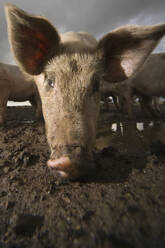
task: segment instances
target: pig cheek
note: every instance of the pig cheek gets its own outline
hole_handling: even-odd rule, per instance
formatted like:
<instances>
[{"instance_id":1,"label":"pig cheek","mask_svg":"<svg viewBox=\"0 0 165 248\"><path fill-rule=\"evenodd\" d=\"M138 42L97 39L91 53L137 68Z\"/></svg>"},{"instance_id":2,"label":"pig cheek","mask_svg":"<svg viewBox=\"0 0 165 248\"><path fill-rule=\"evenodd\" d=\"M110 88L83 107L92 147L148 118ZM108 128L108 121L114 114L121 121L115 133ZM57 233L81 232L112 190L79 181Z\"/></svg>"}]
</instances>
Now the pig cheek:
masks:
<instances>
[{"instance_id":1,"label":"pig cheek","mask_svg":"<svg viewBox=\"0 0 165 248\"><path fill-rule=\"evenodd\" d=\"M46 127L48 128L52 128L51 127L55 121L54 118L56 118L56 116L59 116L59 112L57 108L58 107L58 103L56 99L56 95L54 89L50 89L48 92L44 87L42 87L41 92L42 105L44 118L46 123Z\"/></svg>"}]
</instances>

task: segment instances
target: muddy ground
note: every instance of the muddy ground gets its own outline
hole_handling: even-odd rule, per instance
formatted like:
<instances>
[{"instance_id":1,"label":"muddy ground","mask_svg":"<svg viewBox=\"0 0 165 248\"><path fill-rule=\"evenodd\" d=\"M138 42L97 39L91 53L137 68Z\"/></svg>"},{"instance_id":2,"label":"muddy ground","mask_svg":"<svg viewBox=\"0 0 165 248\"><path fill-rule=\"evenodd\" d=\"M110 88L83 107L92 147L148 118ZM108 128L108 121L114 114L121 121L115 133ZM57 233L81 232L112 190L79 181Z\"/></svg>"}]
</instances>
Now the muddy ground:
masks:
<instances>
[{"instance_id":1,"label":"muddy ground","mask_svg":"<svg viewBox=\"0 0 165 248\"><path fill-rule=\"evenodd\" d=\"M124 116L117 113L113 107L111 112L101 111L95 156L97 168L97 174L87 181L75 182L60 181L55 175L53 170L47 168L46 163L49 156L49 151L45 136L44 123L34 123L32 107L8 107L7 114L7 124L5 128L0 128L0 248L43 248L127 248L142 247L165 248L165 118L154 121L145 119L136 107L136 122L131 122ZM162 111L165 117L165 107L162 105Z\"/></svg>"}]
</instances>

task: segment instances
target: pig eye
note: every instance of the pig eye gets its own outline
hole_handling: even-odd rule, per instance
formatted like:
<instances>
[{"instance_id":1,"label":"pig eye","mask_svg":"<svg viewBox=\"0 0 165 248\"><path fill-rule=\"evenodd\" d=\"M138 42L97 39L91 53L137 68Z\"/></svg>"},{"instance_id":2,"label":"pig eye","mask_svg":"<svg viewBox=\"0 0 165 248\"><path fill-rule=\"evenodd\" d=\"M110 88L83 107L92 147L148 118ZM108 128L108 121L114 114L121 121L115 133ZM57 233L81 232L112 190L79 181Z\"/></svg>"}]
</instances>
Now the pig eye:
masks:
<instances>
[{"instance_id":1,"label":"pig eye","mask_svg":"<svg viewBox=\"0 0 165 248\"><path fill-rule=\"evenodd\" d=\"M55 84L55 81L51 79L47 79L47 84L52 88L54 88Z\"/></svg>"},{"instance_id":2,"label":"pig eye","mask_svg":"<svg viewBox=\"0 0 165 248\"><path fill-rule=\"evenodd\" d=\"M96 78L93 80L93 93L98 92L100 87L100 80Z\"/></svg>"}]
</instances>

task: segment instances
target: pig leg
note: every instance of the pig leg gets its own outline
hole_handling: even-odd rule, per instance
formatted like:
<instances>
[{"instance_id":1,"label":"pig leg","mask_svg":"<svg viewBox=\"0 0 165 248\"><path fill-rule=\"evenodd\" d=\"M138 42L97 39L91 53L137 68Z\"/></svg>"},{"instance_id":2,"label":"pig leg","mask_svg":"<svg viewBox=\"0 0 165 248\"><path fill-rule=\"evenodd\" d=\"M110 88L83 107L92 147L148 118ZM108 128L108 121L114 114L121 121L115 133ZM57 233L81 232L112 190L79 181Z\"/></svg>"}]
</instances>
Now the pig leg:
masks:
<instances>
[{"instance_id":1,"label":"pig leg","mask_svg":"<svg viewBox=\"0 0 165 248\"><path fill-rule=\"evenodd\" d=\"M141 107L141 108L148 117L160 117L160 113L159 115L158 112L153 108L152 101L152 97L148 96L145 96L143 95L140 101Z\"/></svg>"},{"instance_id":2,"label":"pig leg","mask_svg":"<svg viewBox=\"0 0 165 248\"><path fill-rule=\"evenodd\" d=\"M117 99L118 98L114 95L111 95L113 102L117 110L120 111L119 105ZM109 99L106 97L104 97L104 101L106 109L106 111L109 111L110 110L109 105Z\"/></svg>"},{"instance_id":3,"label":"pig leg","mask_svg":"<svg viewBox=\"0 0 165 248\"><path fill-rule=\"evenodd\" d=\"M35 96L33 96L32 98L31 96L30 102L33 107L34 107L35 111L35 116L36 120L40 120L42 116L42 108L41 103L39 98Z\"/></svg>"},{"instance_id":4,"label":"pig leg","mask_svg":"<svg viewBox=\"0 0 165 248\"><path fill-rule=\"evenodd\" d=\"M124 113L126 113L127 111L129 119L134 119L133 108L133 90L129 85L125 90L125 91L121 93L119 97L122 111Z\"/></svg>"},{"instance_id":5,"label":"pig leg","mask_svg":"<svg viewBox=\"0 0 165 248\"><path fill-rule=\"evenodd\" d=\"M37 101L36 107L36 111L35 115L37 120L41 120L42 118L42 106L40 101Z\"/></svg>"},{"instance_id":6,"label":"pig leg","mask_svg":"<svg viewBox=\"0 0 165 248\"><path fill-rule=\"evenodd\" d=\"M110 110L109 107L109 102L107 97L102 97L105 99L103 99L106 111L108 112Z\"/></svg>"},{"instance_id":7,"label":"pig leg","mask_svg":"<svg viewBox=\"0 0 165 248\"><path fill-rule=\"evenodd\" d=\"M152 101L155 111L157 111L158 114L161 114L159 103L159 97L154 97L153 96Z\"/></svg>"},{"instance_id":8,"label":"pig leg","mask_svg":"<svg viewBox=\"0 0 165 248\"><path fill-rule=\"evenodd\" d=\"M36 110L35 114L36 120L41 120L43 118L42 111L42 105L39 93L37 88L37 86L34 94L34 98L36 105L35 111Z\"/></svg>"},{"instance_id":9,"label":"pig leg","mask_svg":"<svg viewBox=\"0 0 165 248\"><path fill-rule=\"evenodd\" d=\"M120 96L120 106L121 106L120 108L120 112L123 114L128 114L129 119L134 119L133 108L132 104L133 105L132 97L130 96L125 97L121 96L123 97Z\"/></svg>"},{"instance_id":10,"label":"pig leg","mask_svg":"<svg viewBox=\"0 0 165 248\"><path fill-rule=\"evenodd\" d=\"M5 106L3 106L0 102L0 126L3 126L5 123Z\"/></svg>"},{"instance_id":11,"label":"pig leg","mask_svg":"<svg viewBox=\"0 0 165 248\"><path fill-rule=\"evenodd\" d=\"M129 119L134 119L133 108L133 101L131 96L127 98L126 103L127 108L128 112L128 115Z\"/></svg>"},{"instance_id":12,"label":"pig leg","mask_svg":"<svg viewBox=\"0 0 165 248\"><path fill-rule=\"evenodd\" d=\"M119 106L117 101L117 97L115 95L111 95L112 99L113 102L117 110L119 111ZM104 103L105 101L106 109L108 112L109 110L109 99L107 98L105 98Z\"/></svg>"},{"instance_id":13,"label":"pig leg","mask_svg":"<svg viewBox=\"0 0 165 248\"><path fill-rule=\"evenodd\" d=\"M2 124L2 127L5 123L5 116L7 104L8 99L9 95L9 91L8 90L4 88L5 89L1 89L0 96L0 127Z\"/></svg>"},{"instance_id":14,"label":"pig leg","mask_svg":"<svg viewBox=\"0 0 165 248\"><path fill-rule=\"evenodd\" d=\"M151 98L143 95L144 96L140 96L139 100L141 107L141 109L147 117L151 117L151 112L150 107L151 109L150 105L153 104L149 101L151 101Z\"/></svg>"},{"instance_id":15,"label":"pig leg","mask_svg":"<svg viewBox=\"0 0 165 248\"><path fill-rule=\"evenodd\" d=\"M119 109L122 114L127 114L128 113L127 104L127 98L126 100L123 96L119 95L121 96L118 96L119 104L120 108L119 106Z\"/></svg>"},{"instance_id":16,"label":"pig leg","mask_svg":"<svg viewBox=\"0 0 165 248\"><path fill-rule=\"evenodd\" d=\"M36 107L35 112L36 110L35 114L36 120L41 120L42 118L42 106L39 94L38 95L38 91L35 95Z\"/></svg>"},{"instance_id":17,"label":"pig leg","mask_svg":"<svg viewBox=\"0 0 165 248\"><path fill-rule=\"evenodd\" d=\"M129 119L134 119L133 108L133 94L134 90L128 83L124 83L123 86L122 84L118 91L118 100L119 98L120 109L121 113L126 114L128 114Z\"/></svg>"},{"instance_id":18,"label":"pig leg","mask_svg":"<svg viewBox=\"0 0 165 248\"><path fill-rule=\"evenodd\" d=\"M115 106L118 111L120 111L120 109L117 98L115 95L112 95L112 98Z\"/></svg>"}]
</instances>

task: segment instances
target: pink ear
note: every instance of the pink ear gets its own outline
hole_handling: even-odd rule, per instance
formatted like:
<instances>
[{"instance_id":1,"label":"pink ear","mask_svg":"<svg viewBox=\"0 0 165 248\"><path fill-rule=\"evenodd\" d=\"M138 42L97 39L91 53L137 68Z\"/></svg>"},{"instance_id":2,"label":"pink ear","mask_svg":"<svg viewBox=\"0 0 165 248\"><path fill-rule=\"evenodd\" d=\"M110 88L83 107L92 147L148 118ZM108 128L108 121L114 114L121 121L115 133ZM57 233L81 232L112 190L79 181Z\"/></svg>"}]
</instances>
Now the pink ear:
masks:
<instances>
[{"instance_id":1,"label":"pink ear","mask_svg":"<svg viewBox=\"0 0 165 248\"><path fill-rule=\"evenodd\" d=\"M51 57L58 53L60 45L60 38L57 31L55 29L45 18L32 16L21 10L17 8L13 5L7 4L5 8L8 24L8 29L10 44L16 59L22 69L28 73L33 75L41 73L45 64L46 64Z\"/></svg>"},{"instance_id":2,"label":"pink ear","mask_svg":"<svg viewBox=\"0 0 165 248\"><path fill-rule=\"evenodd\" d=\"M155 47L159 41L165 33L165 24L158 24L160 25L146 26L136 26L138 25L125 26L115 30L108 34L103 37L99 42L98 46L98 50L102 50L105 69L105 79L109 81L116 82L121 81L129 77L138 70L139 67L144 63L146 59Z\"/></svg>"},{"instance_id":3,"label":"pink ear","mask_svg":"<svg viewBox=\"0 0 165 248\"><path fill-rule=\"evenodd\" d=\"M49 51L49 43L47 39L41 32L32 30L25 28L23 32L22 31L22 35L24 38L24 43L26 46L27 49L29 45L31 47L30 50L33 52L29 53L29 56L26 56L24 63L26 68L32 73L34 73L37 67L40 67L43 62L48 55ZM30 44L26 41L29 40L31 41ZM32 47L34 48L36 48L32 51Z\"/></svg>"}]
</instances>

